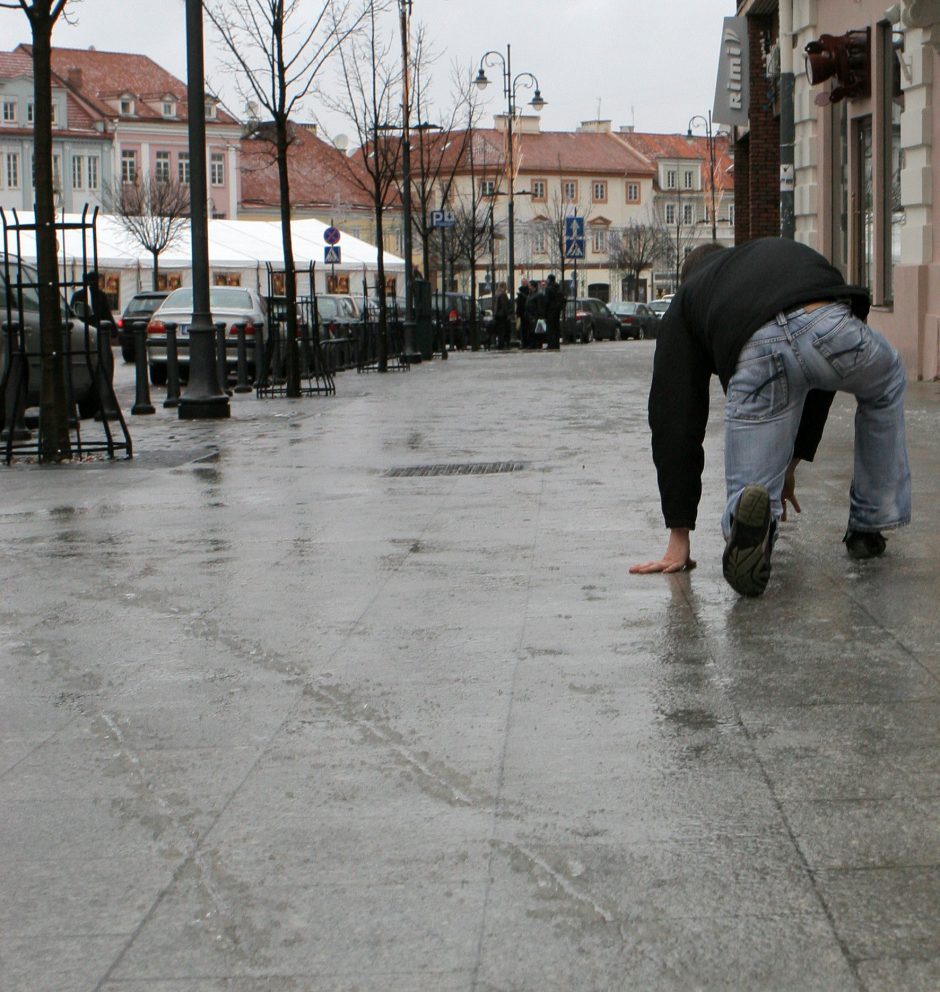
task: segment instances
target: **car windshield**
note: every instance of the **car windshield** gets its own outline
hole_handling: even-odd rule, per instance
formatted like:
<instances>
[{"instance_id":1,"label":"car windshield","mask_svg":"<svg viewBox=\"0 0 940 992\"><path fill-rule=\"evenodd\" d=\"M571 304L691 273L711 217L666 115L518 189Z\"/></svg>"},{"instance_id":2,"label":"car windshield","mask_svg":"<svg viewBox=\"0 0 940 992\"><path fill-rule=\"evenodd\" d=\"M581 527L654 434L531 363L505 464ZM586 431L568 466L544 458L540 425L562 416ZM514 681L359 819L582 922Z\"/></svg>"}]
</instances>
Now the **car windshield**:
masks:
<instances>
[{"instance_id":1,"label":"car windshield","mask_svg":"<svg viewBox=\"0 0 940 992\"><path fill-rule=\"evenodd\" d=\"M125 312L126 315L143 314L148 314L153 312L162 302L164 298L146 297L134 297L127 305Z\"/></svg>"},{"instance_id":2,"label":"car windshield","mask_svg":"<svg viewBox=\"0 0 940 992\"><path fill-rule=\"evenodd\" d=\"M668 308L671 301L661 300L657 300L649 304L649 308L657 312L665 312Z\"/></svg>"},{"instance_id":3,"label":"car windshield","mask_svg":"<svg viewBox=\"0 0 940 992\"><path fill-rule=\"evenodd\" d=\"M26 284L22 288L22 305L24 310L39 311L38 290L34 287L38 286L38 275L35 269L22 263L18 276L15 262L11 261L10 266L11 292L7 294L5 266L0 261L0 281L3 285L3 291L2 305L4 312L3 320L7 319L5 311L8 307L12 310L19 310L19 303L17 289L17 282L21 280Z\"/></svg>"},{"instance_id":4,"label":"car windshield","mask_svg":"<svg viewBox=\"0 0 940 992\"><path fill-rule=\"evenodd\" d=\"M616 312L624 314L634 314L638 312L640 308L638 303L632 302L623 302L616 305Z\"/></svg>"},{"instance_id":5,"label":"car windshield","mask_svg":"<svg viewBox=\"0 0 940 992\"><path fill-rule=\"evenodd\" d=\"M319 317L329 319L341 317L354 319L356 316L355 306L351 299L343 297L319 297L317 300L317 306Z\"/></svg>"},{"instance_id":6,"label":"car windshield","mask_svg":"<svg viewBox=\"0 0 940 992\"><path fill-rule=\"evenodd\" d=\"M212 286L210 290L210 305L211 309L232 310L252 310L252 305L251 297L247 290L235 287L228 287ZM191 310L193 306L193 287L182 287L169 295L163 305L165 309L172 309Z\"/></svg>"}]
</instances>

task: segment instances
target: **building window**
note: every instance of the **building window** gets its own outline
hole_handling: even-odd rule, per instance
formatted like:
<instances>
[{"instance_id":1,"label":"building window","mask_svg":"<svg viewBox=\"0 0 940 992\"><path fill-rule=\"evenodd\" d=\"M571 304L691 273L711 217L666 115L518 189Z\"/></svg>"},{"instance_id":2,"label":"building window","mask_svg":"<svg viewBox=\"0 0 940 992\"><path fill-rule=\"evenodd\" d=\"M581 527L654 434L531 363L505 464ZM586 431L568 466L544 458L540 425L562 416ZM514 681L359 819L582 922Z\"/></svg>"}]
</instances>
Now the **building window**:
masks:
<instances>
[{"instance_id":1,"label":"building window","mask_svg":"<svg viewBox=\"0 0 940 992\"><path fill-rule=\"evenodd\" d=\"M856 274L855 281L872 291L874 221L872 121L871 115L857 120L856 143L857 180L856 217Z\"/></svg>"},{"instance_id":2,"label":"building window","mask_svg":"<svg viewBox=\"0 0 940 992\"><path fill-rule=\"evenodd\" d=\"M225 181L224 155L221 153L212 153L210 160L210 171L211 185L216 186L223 186Z\"/></svg>"},{"instance_id":3,"label":"building window","mask_svg":"<svg viewBox=\"0 0 940 992\"><path fill-rule=\"evenodd\" d=\"M901 263L901 229L905 222L905 211L901 198L901 173L904 163L901 141L901 117L905 101L901 83L900 53L903 49L904 34L893 30L890 24L882 23L879 28L884 34L882 49L885 54L884 78L885 106L888 110L884 116L884 179L885 185L883 201L887 215L884 219L883 277L884 287L884 302L890 304L894 298L894 267Z\"/></svg>"},{"instance_id":4,"label":"building window","mask_svg":"<svg viewBox=\"0 0 940 992\"><path fill-rule=\"evenodd\" d=\"M676 170L667 170L666 175L666 189L675 189L677 186L677 175Z\"/></svg>"},{"instance_id":5,"label":"building window","mask_svg":"<svg viewBox=\"0 0 940 992\"><path fill-rule=\"evenodd\" d=\"M76 155L72 155L72 188L76 190L84 189L84 172L83 167L84 161L82 156Z\"/></svg>"},{"instance_id":6,"label":"building window","mask_svg":"<svg viewBox=\"0 0 940 992\"><path fill-rule=\"evenodd\" d=\"M640 188L638 183L632 182L628 182L626 185L626 199L628 203L640 203Z\"/></svg>"},{"instance_id":7,"label":"building window","mask_svg":"<svg viewBox=\"0 0 940 992\"><path fill-rule=\"evenodd\" d=\"M694 223L694 205L689 203L683 205L683 224L690 225Z\"/></svg>"},{"instance_id":8,"label":"building window","mask_svg":"<svg viewBox=\"0 0 940 992\"><path fill-rule=\"evenodd\" d=\"M683 189L690 190L694 188L694 174L692 170L685 170L683 176Z\"/></svg>"},{"instance_id":9,"label":"building window","mask_svg":"<svg viewBox=\"0 0 940 992\"><path fill-rule=\"evenodd\" d=\"M87 156L87 186L89 190L97 190L99 185L99 160L97 156Z\"/></svg>"},{"instance_id":10,"label":"building window","mask_svg":"<svg viewBox=\"0 0 940 992\"><path fill-rule=\"evenodd\" d=\"M154 176L157 182L166 183L170 182L170 173L171 167L169 151L157 151L155 157Z\"/></svg>"},{"instance_id":11,"label":"building window","mask_svg":"<svg viewBox=\"0 0 940 992\"><path fill-rule=\"evenodd\" d=\"M544 230L535 230L532 237L533 243L533 251L537 254L546 254L546 235Z\"/></svg>"},{"instance_id":12,"label":"building window","mask_svg":"<svg viewBox=\"0 0 940 992\"><path fill-rule=\"evenodd\" d=\"M544 179L533 179L532 182L531 189L533 200L540 201L545 201L547 196L546 189L546 183Z\"/></svg>"},{"instance_id":13,"label":"building window","mask_svg":"<svg viewBox=\"0 0 940 992\"><path fill-rule=\"evenodd\" d=\"M604 229L597 229L592 232L592 248L594 253L599 254L607 254L607 231Z\"/></svg>"},{"instance_id":14,"label":"building window","mask_svg":"<svg viewBox=\"0 0 940 992\"><path fill-rule=\"evenodd\" d=\"M208 100L205 105L205 115L206 119L214 119L216 116L216 104Z\"/></svg>"},{"instance_id":15,"label":"building window","mask_svg":"<svg viewBox=\"0 0 940 992\"><path fill-rule=\"evenodd\" d=\"M495 193L495 179L483 179L480 183L480 195L483 197L492 197Z\"/></svg>"},{"instance_id":16,"label":"building window","mask_svg":"<svg viewBox=\"0 0 940 992\"><path fill-rule=\"evenodd\" d=\"M729 224L733 226L735 222L735 209L733 203L729 207Z\"/></svg>"},{"instance_id":17,"label":"building window","mask_svg":"<svg viewBox=\"0 0 940 992\"><path fill-rule=\"evenodd\" d=\"M34 104L31 102L27 102L27 124L34 124Z\"/></svg>"},{"instance_id":18,"label":"building window","mask_svg":"<svg viewBox=\"0 0 940 992\"><path fill-rule=\"evenodd\" d=\"M134 102L129 98L121 98L119 106L121 115L132 115L134 111Z\"/></svg>"},{"instance_id":19,"label":"building window","mask_svg":"<svg viewBox=\"0 0 940 992\"><path fill-rule=\"evenodd\" d=\"M190 184L190 157L188 152L180 152L178 156L178 174L179 182L185 184Z\"/></svg>"},{"instance_id":20,"label":"building window","mask_svg":"<svg viewBox=\"0 0 940 992\"><path fill-rule=\"evenodd\" d=\"M562 197L565 202L576 202L578 198L578 184L577 180L564 180L562 183Z\"/></svg>"},{"instance_id":21,"label":"building window","mask_svg":"<svg viewBox=\"0 0 940 992\"><path fill-rule=\"evenodd\" d=\"M594 181L592 185L592 196L593 202L607 202L607 181Z\"/></svg>"},{"instance_id":22,"label":"building window","mask_svg":"<svg viewBox=\"0 0 940 992\"><path fill-rule=\"evenodd\" d=\"M170 101L164 101L162 105L162 112L164 117L171 117L175 115L175 104Z\"/></svg>"},{"instance_id":23,"label":"building window","mask_svg":"<svg viewBox=\"0 0 940 992\"><path fill-rule=\"evenodd\" d=\"M15 124L17 120L17 106L16 101L4 100L2 103L2 120L4 124Z\"/></svg>"},{"instance_id":24,"label":"building window","mask_svg":"<svg viewBox=\"0 0 940 992\"><path fill-rule=\"evenodd\" d=\"M7 188L12 189L18 189L20 185L19 154L15 152L7 152L5 158L5 175Z\"/></svg>"},{"instance_id":25,"label":"building window","mask_svg":"<svg viewBox=\"0 0 940 992\"><path fill-rule=\"evenodd\" d=\"M122 179L123 183L135 183L137 175L137 152L133 150L123 150L121 159Z\"/></svg>"},{"instance_id":26,"label":"building window","mask_svg":"<svg viewBox=\"0 0 940 992\"><path fill-rule=\"evenodd\" d=\"M668 226L676 223L676 209L674 204L669 203L665 205L665 222Z\"/></svg>"},{"instance_id":27,"label":"building window","mask_svg":"<svg viewBox=\"0 0 940 992\"><path fill-rule=\"evenodd\" d=\"M58 105L54 102L50 106L51 122L52 127L58 127L58 113L57 109Z\"/></svg>"}]
</instances>

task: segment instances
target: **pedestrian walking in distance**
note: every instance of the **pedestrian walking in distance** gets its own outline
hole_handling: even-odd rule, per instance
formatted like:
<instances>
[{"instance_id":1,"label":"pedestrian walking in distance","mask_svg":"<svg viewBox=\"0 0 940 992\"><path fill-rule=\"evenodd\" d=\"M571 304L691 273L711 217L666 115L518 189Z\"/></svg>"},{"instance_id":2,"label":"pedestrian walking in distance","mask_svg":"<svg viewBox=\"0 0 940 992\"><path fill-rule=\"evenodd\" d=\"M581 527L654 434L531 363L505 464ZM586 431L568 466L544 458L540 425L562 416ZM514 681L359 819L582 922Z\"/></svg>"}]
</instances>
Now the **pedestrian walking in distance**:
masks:
<instances>
[{"instance_id":1,"label":"pedestrian walking in distance","mask_svg":"<svg viewBox=\"0 0 940 992\"><path fill-rule=\"evenodd\" d=\"M663 318L657 341L649 406L652 446L664 518L670 536L661 559L631 566L631 573L675 572L696 566L690 552L690 532L695 528L704 459L703 443L709 407L709 379L717 373L726 394L725 419L726 503L721 522L724 538L723 575L741 596L762 595L770 578L772 549L788 505L801 512L795 489L797 464L814 458L835 391L851 392L856 398L854 469L844 541L849 555L858 559L877 557L885 551L884 531L908 524L911 514L911 482L904 426L905 371L897 352L882 335L865 324L870 305L868 290L846 284L840 272L815 250L789 239L764 237L729 249L712 243L691 251L683 267L680 288Z\"/></svg>"},{"instance_id":2,"label":"pedestrian walking in distance","mask_svg":"<svg viewBox=\"0 0 940 992\"><path fill-rule=\"evenodd\" d=\"M493 313L493 325L498 350L503 350L509 347L511 324L514 312L514 304L508 295L506 282L500 282L497 287L497 292L494 300Z\"/></svg>"}]
</instances>

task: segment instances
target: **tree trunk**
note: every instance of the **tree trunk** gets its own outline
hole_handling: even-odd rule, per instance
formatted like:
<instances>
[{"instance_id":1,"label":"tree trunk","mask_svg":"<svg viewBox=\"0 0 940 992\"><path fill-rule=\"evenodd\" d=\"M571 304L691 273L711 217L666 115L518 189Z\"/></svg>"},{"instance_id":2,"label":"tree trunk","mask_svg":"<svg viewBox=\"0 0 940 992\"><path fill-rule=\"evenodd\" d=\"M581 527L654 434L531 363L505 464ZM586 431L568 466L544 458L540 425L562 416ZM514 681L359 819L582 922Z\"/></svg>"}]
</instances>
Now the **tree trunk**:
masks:
<instances>
[{"instance_id":1,"label":"tree trunk","mask_svg":"<svg viewBox=\"0 0 940 992\"><path fill-rule=\"evenodd\" d=\"M159 287L159 252L152 249L151 250L153 261L152 290L157 291Z\"/></svg>"},{"instance_id":2,"label":"tree trunk","mask_svg":"<svg viewBox=\"0 0 940 992\"><path fill-rule=\"evenodd\" d=\"M285 276L287 340L286 391L288 398L301 396L298 345L296 273L292 245L290 191L288 165L288 121L286 115L279 114L276 119L276 142L280 200L280 209Z\"/></svg>"},{"instance_id":3,"label":"tree trunk","mask_svg":"<svg viewBox=\"0 0 940 992\"><path fill-rule=\"evenodd\" d=\"M51 36L53 19L49 11L33 11L30 16L33 36L35 209L37 253L37 267L39 282L41 369L40 396L40 462L60 462L71 458L68 418L68 404L62 316L59 293L53 179L51 108Z\"/></svg>"},{"instance_id":4,"label":"tree trunk","mask_svg":"<svg viewBox=\"0 0 940 992\"><path fill-rule=\"evenodd\" d=\"M379 308L379 341L378 372L388 372L388 360L387 305L385 287L383 216L383 210L381 196L376 195L374 199L374 206L376 225L377 269Z\"/></svg>"}]
</instances>

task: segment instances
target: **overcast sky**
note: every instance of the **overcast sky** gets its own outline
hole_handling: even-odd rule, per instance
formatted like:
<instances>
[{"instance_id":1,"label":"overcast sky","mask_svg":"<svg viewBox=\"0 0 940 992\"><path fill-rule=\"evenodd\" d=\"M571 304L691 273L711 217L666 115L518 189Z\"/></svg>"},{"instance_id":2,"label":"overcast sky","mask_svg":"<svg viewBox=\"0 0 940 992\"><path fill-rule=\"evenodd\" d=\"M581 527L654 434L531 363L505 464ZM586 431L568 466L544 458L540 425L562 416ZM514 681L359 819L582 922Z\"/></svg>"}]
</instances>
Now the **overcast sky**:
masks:
<instances>
[{"instance_id":1,"label":"overcast sky","mask_svg":"<svg viewBox=\"0 0 940 992\"><path fill-rule=\"evenodd\" d=\"M542 114L543 130L569 130L585 119L610 118L615 126L633 123L639 131L684 132L692 115L705 114L712 106L723 17L735 15L735 0L491 0L413 0L413 26L422 21L440 56L434 73L444 100L453 61L476 69L485 50L512 47L512 73L527 71L537 76L547 105ZM54 45L146 53L185 81L185 21L183 0L73 0L74 25L61 23L54 32ZM220 67L218 51L206 29L207 74L211 87L225 98L237 116L244 116L231 81ZM0 11L0 39L5 50L30 39L27 18L21 11ZM504 103L500 88L493 84L486 92L485 110L499 112ZM313 119L320 108L310 100L304 114ZM333 73L326 69L321 85L329 86ZM309 0L310 10L320 10L320 0ZM520 88L520 104L532 94ZM498 83L498 69L487 72Z\"/></svg>"}]
</instances>

